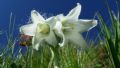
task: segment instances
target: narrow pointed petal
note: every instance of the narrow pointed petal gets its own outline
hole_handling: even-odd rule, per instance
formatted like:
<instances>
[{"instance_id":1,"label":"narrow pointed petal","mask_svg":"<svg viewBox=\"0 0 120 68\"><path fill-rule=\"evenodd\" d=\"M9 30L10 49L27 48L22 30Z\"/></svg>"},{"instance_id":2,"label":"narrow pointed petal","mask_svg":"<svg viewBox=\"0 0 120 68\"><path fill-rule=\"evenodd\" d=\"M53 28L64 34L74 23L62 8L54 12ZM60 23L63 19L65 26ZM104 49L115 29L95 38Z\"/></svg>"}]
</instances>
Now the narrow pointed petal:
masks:
<instances>
[{"instance_id":1,"label":"narrow pointed petal","mask_svg":"<svg viewBox=\"0 0 120 68\"><path fill-rule=\"evenodd\" d=\"M85 20L79 19L81 20L77 21L76 26L76 30L78 30L80 32L88 31L97 25L97 20Z\"/></svg>"},{"instance_id":2,"label":"narrow pointed petal","mask_svg":"<svg viewBox=\"0 0 120 68\"><path fill-rule=\"evenodd\" d=\"M60 47L64 46L65 42L65 37L62 31L62 23L59 21L57 21L55 26L54 29L56 33L62 40L61 44L60 42L59 45Z\"/></svg>"},{"instance_id":3,"label":"narrow pointed petal","mask_svg":"<svg viewBox=\"0 0 120 68\"><path fill-rule=\"evenodd\" d=\"M32 22L36 24L40 23L44 23L42 22L46 20L42 17L43 16L39 14L36 10L32 10L31 12L31 16Z\"/></svg>"},{"instance_id":4,"label":"narrow pointed petal","mask_svg":"<svg viewBox=\"0 0 120 68\"><path fill-rule=\"evenodd\" d=\"M81 6L78 2L77 5L77 6L70 11L66 17L66 18L71 19L78 20L79 16L81 12Z\"/></svg>"},{"instance_id":5,"label":"narrow pointed petal","mask_svg":"<svg viewBox=\"0 0 120 68\"><path fill-rule=\"evenodd\" d=\"M34 36L35 34L36 29L36 25L34 24L27 24L29 25L24 25L20 27L20 33L23 34L31 36Z\"/></svg>"}]
</instances>

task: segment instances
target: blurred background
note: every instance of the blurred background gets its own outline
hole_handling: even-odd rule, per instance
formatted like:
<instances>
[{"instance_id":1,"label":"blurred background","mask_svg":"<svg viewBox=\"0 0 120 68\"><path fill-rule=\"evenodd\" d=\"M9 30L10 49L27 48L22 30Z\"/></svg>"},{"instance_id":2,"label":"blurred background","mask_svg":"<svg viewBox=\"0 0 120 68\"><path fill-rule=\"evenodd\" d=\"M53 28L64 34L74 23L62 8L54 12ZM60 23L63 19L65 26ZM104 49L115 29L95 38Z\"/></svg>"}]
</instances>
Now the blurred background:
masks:
<instances>
[{"instance_id":1,"label":"blurred background","mask_svg":"<svg viewBox=\"0 0 120 68\"><path fill-rule=\"evenodd\" d=\"M99 11L100 11L106 20L109 21L108 16L109 18L108 14L107 7L105 3L105 0L0 0L0 30L2 30L3 34L4 35L0 36L0 44L1 42L3 43L5 42L6 44L6 37L5 32L8 32L10 20L10 15L12 12L13 18L12 16L13 21L15 17L15 28L14 37L15 37L19 35L19 27L25 24L29 21L31 10L35 9L36 10L40 12L43 16L48 17L62 13L65 15L73 8L76 6L76 3L80 3L82 6L82 10L81 14L79 18L82 19L93 19L95 15L96 12ZM97 35L97 34L100 30L99 31L99 26L95 27L92 31L91 29L89 36L90 36L90 38L94 39ZM110 5L111 5L111 7L115 12L116 6L114 5L115 3L115 1L113 0L108 0Z\"/></svg>"}]
</instances>

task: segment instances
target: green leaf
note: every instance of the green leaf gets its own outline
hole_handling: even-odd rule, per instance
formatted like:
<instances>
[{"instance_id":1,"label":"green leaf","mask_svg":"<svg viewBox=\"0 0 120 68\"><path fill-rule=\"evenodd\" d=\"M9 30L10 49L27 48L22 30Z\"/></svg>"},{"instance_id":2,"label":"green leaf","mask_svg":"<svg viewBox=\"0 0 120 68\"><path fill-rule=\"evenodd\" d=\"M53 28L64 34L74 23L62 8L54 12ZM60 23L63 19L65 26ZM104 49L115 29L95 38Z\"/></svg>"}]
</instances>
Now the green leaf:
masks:
<instances>
[{"instance_id":1,"label":"green leaf","mask_svg":"<svg viewBox=\"0 0 120 68\"><path fill-rule=\"evenodd\" d=\"M105 21L103 19L101 14L99 13L97 13L98 18L100 21L102 33L105 37L109 39L110 37L110 31L106 24L105 25Z\"/></svg>"}]
</instances>

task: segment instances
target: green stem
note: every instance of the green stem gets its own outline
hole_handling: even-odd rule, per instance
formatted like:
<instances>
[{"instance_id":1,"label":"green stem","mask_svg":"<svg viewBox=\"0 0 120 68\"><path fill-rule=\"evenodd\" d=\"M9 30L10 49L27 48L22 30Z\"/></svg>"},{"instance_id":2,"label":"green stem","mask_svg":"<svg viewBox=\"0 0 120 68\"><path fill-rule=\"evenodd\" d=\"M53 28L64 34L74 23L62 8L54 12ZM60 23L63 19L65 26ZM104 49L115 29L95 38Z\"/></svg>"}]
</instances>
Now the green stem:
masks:
<instances>
[{"instance_id":1,"label":"green stem","mask_svg":"<svg viewBox=\"0 0 120 68\"><path fill-rule=\"evenodd\" d=\"M49 46L54 54L54 58L53 56L54 60L54 67L59 67L60 65L59 61L60 63L59 53L59 45L55 46L56 47L52 46Z\"/></svg>"},{"instance_id":2,"label":"green stem","mask_svg":"<svg viewBox=\"0 0 120 68\"><path fill-rule=\"evenodd\" d=\"M48 63L48 68L51 68L54 58L54 53L51 47L50 48L51 54L51 58L49 64Z\"/></svg>"}]
</instances>

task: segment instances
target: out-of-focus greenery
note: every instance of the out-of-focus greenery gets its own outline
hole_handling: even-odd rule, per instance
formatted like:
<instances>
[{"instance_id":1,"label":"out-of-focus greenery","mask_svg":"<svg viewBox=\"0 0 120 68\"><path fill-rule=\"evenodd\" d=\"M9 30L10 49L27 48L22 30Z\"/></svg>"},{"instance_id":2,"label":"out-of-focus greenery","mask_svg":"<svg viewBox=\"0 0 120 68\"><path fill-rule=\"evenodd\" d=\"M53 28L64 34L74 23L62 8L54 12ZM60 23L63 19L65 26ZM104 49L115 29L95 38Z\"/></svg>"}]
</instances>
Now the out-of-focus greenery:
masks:
<instances>
[{"instance_id":1,"label":"out-of-focus greenery","mask_svg":"<svg viewBox=\"0 0 120 68\"><path fill-rule=\"evenodd\" d=\"M110 27L105 24L107 23L100 12L97 13L97 16L100 22L99 24L101 29L99 35L103 35L96 39L98 39L100 40L97 44L97 45L92 42L88 42L90 43L88 47L87 47L83 50L78 50L74 45L70 43L70 44L63 46L65 47L61 47L55 46L57 47L47 45L47 44L43 46L40 46L40 50L38 51L33 50L31 46L26 47L27 49L27 51L23 53L22 52L20 47L17 48L19 49L15 49L16 43L17 41L18 43L18 38L13 38L14 24L15 23L10 23L9 30L7 34L7 37L8 41L6 42L7 44L5 48L0 48L0 68L55 68L56 65L59 68L120 68L120 29L119 6L119 0L116 0L116 4L118 9L117 13L114 13L110 7L109 8L108 2L106 2L108 9L111 21L112 22L108 22L112 24ZM12 25L12 29L11 27ZM1 47L1 43L0 45Z\"/></svg>"},{"instance_id":2,"label":"out-of-focus greenery","mask_svg":"<svg viewBox=\"0 0 120 68\"><path fill-rule=\"evenodd\" d=\"M107 1L107 0L106 1L106 3L108 8L109 14L111 21L109 23L113 24L109 27L104 23L106 23L104 19L100 13L98 13L98 17L100 21L101 29L102 30L101 33L103 36L104 40L105 44L104 42L105 46L105 49L108 55L109 55L109 59L111 63L112 66L113 64L113 68L120 68L120 21L119 14L120 16L119 11L120 11L119 8L120 5L118 4L120 3L119 0L116 0L117 9L117 13L114 13L114 10L113 12L109 5Z\"/></svg>"}]
</instances>

